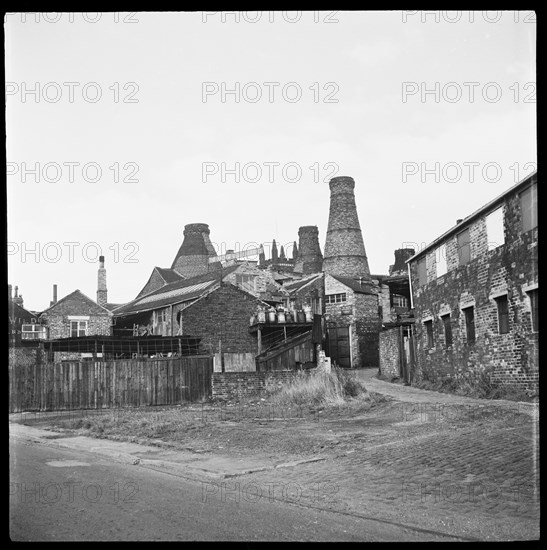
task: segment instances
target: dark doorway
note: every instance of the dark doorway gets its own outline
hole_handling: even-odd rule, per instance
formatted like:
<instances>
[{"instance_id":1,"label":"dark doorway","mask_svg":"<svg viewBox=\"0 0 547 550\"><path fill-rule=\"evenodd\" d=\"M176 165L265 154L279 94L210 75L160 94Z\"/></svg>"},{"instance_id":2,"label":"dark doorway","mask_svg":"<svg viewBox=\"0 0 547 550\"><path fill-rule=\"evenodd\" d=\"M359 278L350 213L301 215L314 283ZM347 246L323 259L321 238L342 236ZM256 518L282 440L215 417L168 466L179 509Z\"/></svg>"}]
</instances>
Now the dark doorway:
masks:
<instances>
[{"instance_id":1,"label":"dark doorway","mask_svg":"<svg viewBox=\"0 0 547 550\"><path fill-rule=\"evenodd\" d=\"M349 327L330 327L328 330L329 357L340 367L345 368L351 368L351 358L349 334Z\"/></svg>"}]
</instances>

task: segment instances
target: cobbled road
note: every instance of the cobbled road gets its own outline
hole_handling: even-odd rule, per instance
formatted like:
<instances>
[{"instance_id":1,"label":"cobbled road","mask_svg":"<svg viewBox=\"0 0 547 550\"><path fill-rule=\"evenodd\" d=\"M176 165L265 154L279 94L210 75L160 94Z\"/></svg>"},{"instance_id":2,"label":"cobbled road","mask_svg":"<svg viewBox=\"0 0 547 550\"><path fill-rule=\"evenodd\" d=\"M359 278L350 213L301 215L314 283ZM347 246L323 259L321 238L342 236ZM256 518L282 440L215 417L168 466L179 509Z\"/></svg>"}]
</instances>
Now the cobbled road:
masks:
<instances>
[{"instance_id":1,"label":"cobbled road","mask_svg":"<svg viewBox=\"0 0 547 550\"><path fill-rule=\"evenodd\" d=\"M383 418L365 416L348 419L348 433L334 423L337 453L329 453L327 460L301 465L295 468L252 473L227 479L219 484L228 497L236 493L251 501L267 494L288 502L328 509L355 516L380 519L387 522L423 529L425 534L444 533L474 540L534 540L539 538L539 438L537 405L533 404L473 399L392 384L373 378L377 371L373 369L358 372L369 390L386 395L396 406L387 408Z\"/></svg>"}]
</instances>

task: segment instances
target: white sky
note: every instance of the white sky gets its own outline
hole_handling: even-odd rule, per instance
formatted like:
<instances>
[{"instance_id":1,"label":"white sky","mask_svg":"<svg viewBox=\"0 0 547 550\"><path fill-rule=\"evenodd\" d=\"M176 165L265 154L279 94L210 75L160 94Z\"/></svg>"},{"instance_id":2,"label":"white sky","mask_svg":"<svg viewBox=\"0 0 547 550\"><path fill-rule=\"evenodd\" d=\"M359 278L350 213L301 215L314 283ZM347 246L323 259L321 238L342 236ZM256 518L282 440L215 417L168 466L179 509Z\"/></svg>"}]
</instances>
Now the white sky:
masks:
<instances>
[{"instance_id":1,"label":"white sky","mask_svg":"<svg viewBox=\"0 0 547 550\"><path fill-rule=\"evenodd\" d=\"M355 178L357 207L371 271L386 274L395 250L407 243L427 243L531 172L536 162L535 52L536 26L531 12L462 12L453 12L432 14L392 12L303 12L267 12L240 16L196 13L78 14L6 15L7 153L8 163L8 282L19 287L26 308L40 310L49 306L54 282L61 298L77 288L95 299L98 263L92 263L98 242L106 259L109 302L132 300L144 285L154 266L170 267L182 240L185 223L207 222L219 251L275 241L281 245L298 239L299 225L318 225L322 251L328 222L329 176L346 175ZM263 98L252 104L257 89L248 85L237 104L233 94L221 99L220 87L232 89L259 82ZM202 180L203 163L217 163L220 172ZM240 183L229 173L221 181L221 162L231 171L240 162ZM94 168L82 175L85 163L98 163L103 174L94 184ZM220 91L202 99L202 83L216 83ZM22 177L23 162L31 170L38 162L43 173ZM440 177L422 172L421 162L431 169L439 162ZM421 99L420 90L434 90L438 82L439 102L432 93ZM251 183L256 174L249 162L262 166L262 178ZM39 83L40 96L22 93ZM468 163L480 163L471 182ZM273 183L265 163L276 163ZM120 181L114 182L113 164L119 163ZM301 177L290 167L282 168L291 161L301 168ZM67 82L76 82L72 103ZM69 162L74 162L74 182L70 182ZM27 252L39 243L39 257ZM131 182L131 168L129 162L139 167ZM103 96L92 103L98 86ZM320 166L316 177L310 166ZM323 101L330 95L337 103Z\"/></svg>"}]
</instances>

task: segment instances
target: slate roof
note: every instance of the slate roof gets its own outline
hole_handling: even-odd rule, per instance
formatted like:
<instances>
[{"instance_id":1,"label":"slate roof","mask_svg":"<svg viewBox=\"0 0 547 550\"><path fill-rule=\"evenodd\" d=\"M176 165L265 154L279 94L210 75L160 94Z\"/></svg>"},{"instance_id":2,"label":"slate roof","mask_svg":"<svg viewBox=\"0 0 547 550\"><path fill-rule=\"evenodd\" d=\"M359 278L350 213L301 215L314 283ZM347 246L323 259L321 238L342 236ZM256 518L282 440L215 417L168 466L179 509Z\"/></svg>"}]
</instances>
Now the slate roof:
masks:
<instances>
[{"instance_id":1,"label":"slate roof","mask_svg":"<svg viewBox=\"0 0 547 550\"><path fill-rule=\"evenodd\" d=\"M372 283L364 279L361 284L358 279L349 278L336 275L332 275L332 277L351 289L356 293L375 295L377 295L376 286Z\"/></svg>"},{"instance_id":2,"label":"slate roof","mask_svg":"<svg viewBox=\"0 0 547 550\"><path fill-rule=\"evenodd\" d=\"M24 322L30 322L31 319L37 319L38 315L31 312L20 306L11 300L8 300L8 307L9 319L20 319Z\"/></svg>"},{"instance_id":3,"label":"slate roof","mask_svg":"<svg viewBox=\"0 0 547 550\"><path fill-rule=\"evenodd\" d=\"M309 283L313 282L317 279L323 276L322 272L317 274L314 274L305 278L285 284L283 287L285 289L290 293L296 292Z\"/></svg>"},{"instance_id":4,"label":"slate roof","mask_svg":"<svg viewBox=\"0 0 547 550\"><path fill-rule=\"evenodd\" d=\"M216 270L209 273L168 284L155 291L134 300L114 310L114 315L129 315L145 311L149 311L170 305L177 304L194 300L209 292L219 286L220 278L220 271ZM223 278L239 268L239 264L227 267L222 270L222 274Z\"/></svg>"},{"instance_id":5,"label":"slate roof","mask_svg":"<svg viewBox=\"0 0 547 550\"><path fill-rule=\"evenodd\" d=\"M178 281L185 279L181 275L172 269L166 268L154 267L165 281L166 283L170 283Z\"/></svg>"},{"instance_id":6,"label":"slate roof","mask_svg":"<svg viewBox=\"0 0 547 550\"><path fill-rule=\"evenodd\" d=\"M108 309L98 304L78 289L62 298L41 313L42 314L50 312L56 309L58 305L70 298L77 297L81 300L85 301L90 307L99 308L103 310L109 314L111 313Z\"/></svg>"}]
</instances>

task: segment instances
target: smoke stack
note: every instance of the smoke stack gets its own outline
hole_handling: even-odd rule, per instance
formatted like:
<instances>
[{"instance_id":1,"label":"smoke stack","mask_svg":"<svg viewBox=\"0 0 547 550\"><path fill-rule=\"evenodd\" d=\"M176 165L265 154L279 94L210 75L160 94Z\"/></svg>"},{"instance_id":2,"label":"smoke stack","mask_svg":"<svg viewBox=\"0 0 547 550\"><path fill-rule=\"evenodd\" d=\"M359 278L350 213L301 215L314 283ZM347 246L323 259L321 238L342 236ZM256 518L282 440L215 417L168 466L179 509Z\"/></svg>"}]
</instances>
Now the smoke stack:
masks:
<instances>
[{"instance_id":1,"label":"smoke stack","mask_svg":"<svg viewBox=\"0 0 547 550\"><path fill-rule=\"evenodd\" d=\"M352 177L334 177L329 183L331 192L328 228L327 230L323 268L326 273L334 275L356 278L362 277L370 281L370 272L357 212L354 193L355 183Z\"/></svg>"},{"instance_id":2,"label":"smoke stack","mask_svg":"<svg viewBox=\"0 0 547 550\"><path fill-rule=\"evenodd\" d=\"M296 241L293 242L292 255L292 260L296 262L298 255L298 248L296 242Z\"/></svg>"},{"instance_id":3,"label":"smoke stack","mask_svg":"<svg viewBox=\"0 0 547 550\"><path fill-rule=\"evenodd\" d=\"M100 256L99 259L98 280L97 295L97 303L102 306L106 308L107 300L107 295L106 274L106 270L104 266L104 256Z\"/></svg>"},{"instance_id":4,"label":"smoke stack","mask_svg":"<svg viewBox=\"0 0 547 550\"><path fill-rule=\"evenodd\" d=\"M394 251L395 257L395 263L391 266L390 271L390 275L395 274L401 274L405 275L408 273L406 261L415 254L415 250L412 248L402 248Z\"/></svg>"},{"instance_id":5,"label":"smoke stack","mask_svg":"<svg viewBox=\"0 0 547 550\"><path fill-rule=\"evenodd\" d=\"M175 271L184 277L188 278L204 274L221 267L220 262L209 263L209 258L218 256L210 240L210 232L209 227L206 223L185 224L184 233L184 238L180 248L173 262L172 267Z\"/></svg>"},{"instance_id":6,"label":"smoke stack","mask_svg":"<svg viewBox=\"0 0 547 550\"><path fill-rule=\"evenodd\" d=\"M53 295L52 300L50 303L50 307L57 303L57 284L53 284Z\"/></svg>"},{"instance_id":7,"label":"smoke stack","mask_svg":"<svg viewBox=\"0 0 547 550\"><path fill-rule=\"evenodd\" d=\"M294 272L303 274L320 273L323 267L323 256L320 249L317 226L303 226L299 228L299 242L296 261L294 268Z\"/></svg>"},{"instance_id":8,"label":"smoke stack","mask_svg":"<svg viewBox=\"0 0 547 550\"><path fill-rule=\"evenodd\" d=\"M18 294L18 286L15 286L15 291L13 299L13 302L21 307L23 307L23 296Z\"/></svg>"},{"instance_id":9,"label":"smoke stack","mask_svg":"<svg viewBox=\"0 0 547 550\"><path fill-rule=\"evenodd\" d=\"M8 299L11 301L13 299L12 290L12 285L8 284Z\"/></svg>"}]
</instances>

